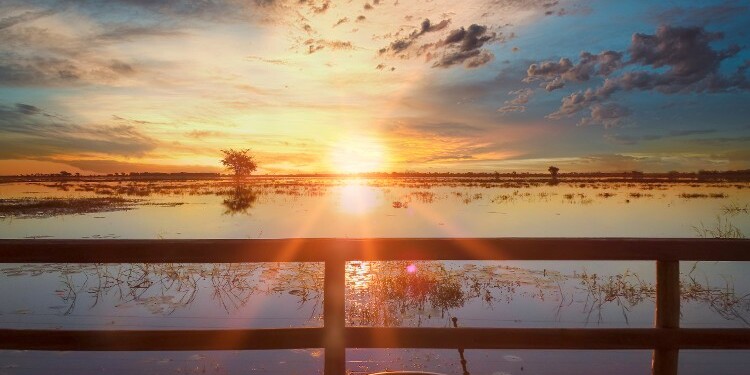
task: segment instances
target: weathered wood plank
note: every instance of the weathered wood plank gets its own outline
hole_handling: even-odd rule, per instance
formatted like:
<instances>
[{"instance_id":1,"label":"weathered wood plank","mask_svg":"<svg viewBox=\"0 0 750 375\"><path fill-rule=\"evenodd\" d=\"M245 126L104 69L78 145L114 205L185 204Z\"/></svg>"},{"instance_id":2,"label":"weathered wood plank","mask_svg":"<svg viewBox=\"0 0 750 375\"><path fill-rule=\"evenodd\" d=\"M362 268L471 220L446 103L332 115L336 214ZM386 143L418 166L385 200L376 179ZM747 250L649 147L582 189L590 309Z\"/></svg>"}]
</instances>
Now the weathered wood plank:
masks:
<instances>
[{"instance_id":1,"label":"weathered wood plank","mask_svg":"<svg viewBox=\"0 0 750 375\"><path fill-rule=\"evenodd\" d=\"M324 314L325 344L325 362L324 366L326 375L345 374L345 353L346 349L344 337L345 333L345 299L346 277L345 267L346 261L342 259L330 259L326 261L325 266L324 293Z\"/></svg>"},{"instance_id":2,"label":"weathered wood plank","mask_svg":"<svg viewBox=\"0 0 750 375\"><path fill-rule=\"evenodd\" d=\"M658 260L656 267L656 294L655 327L663 329L679 329L680 309L679 261L668 261ZM677 375L679 362L679 350L675 348L657 348L653 351L652 364L652 375Z\"/></svg>"},{"instance_id":3,"label":"weathered wood plank","mask_svg":"<svg viewBox=\"0 0 750 375\"><path fill-rule=\"evenodd\" d=\"M322 348L324 343L324 330L320 328L282 328L278 329L224 330L49 330L0 329L0 350L49 350L72 351L170 351L215 350L260 350L285 349Z\"/></svg>"},{"instance_id":4,"label":"weathered wood plank","mask_svg":"<svg viewBox=\"0 0 750 375\"><path fill-rule=\"evenodd\" d=\"M651 239L629 238L474 238L452 239L418 239L262 239L240 240L0 240L0 263L176 263L320 261L341 256L348 260L578 260L750 261L750 239Z\"/></svg>"},{"instance_id":5,"label":"weathered wood plank","mask_svg":"<svg viewBox=\"0 0 750 375\"><path fill-rule=\"evenodd\" d=\"M637 329L566 329L544 328L388 328L348 327L346 331L346 346L361 348L434 348L453 349L457 348L474 349L557 349L624 350L661 348L670 349L750 349L750 329L657 329L653 328Z\"/></svg>"},{"instance_id":6,"label":"weathered wood plank","mask_svg":"<svg viewBox=\"0 0 750 375\"><path fill-rule=\"evenodd\" d=\"M556 349L627 350L660 348L667 349L750 349L750 329L578 329L532 328L396 328L374 327L346 327L344 331L344 345L350 348L390 348L479 349ZM211 330L106 330L102 331L86 330L48 330L0 329L0 349L37 350L122 351L249 350L312 348L324 348L327 342L324 328L280 328L275 329Z\"/></svg>"}]
</instances>

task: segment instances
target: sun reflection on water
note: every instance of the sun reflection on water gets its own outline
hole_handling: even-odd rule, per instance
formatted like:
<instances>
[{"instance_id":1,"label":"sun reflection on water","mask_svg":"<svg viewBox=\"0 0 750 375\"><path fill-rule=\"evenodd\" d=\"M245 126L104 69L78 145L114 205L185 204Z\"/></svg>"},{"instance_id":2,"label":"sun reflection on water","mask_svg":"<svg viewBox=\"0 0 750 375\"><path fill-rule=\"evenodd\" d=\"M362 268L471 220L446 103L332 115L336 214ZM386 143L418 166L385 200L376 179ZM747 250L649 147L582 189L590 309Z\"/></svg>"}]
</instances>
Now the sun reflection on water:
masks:
<instances>
[{"instance_id":1,"label":"sun reflection on water","mask_svg":"<svg viewBox=\"0 0 750 375\"><path fill-rule=\"evenodd\" d=\"M338 206L340 211L344 213L358 215L368 214L383 205L383 201L382 191L375 187L365 185L360 181L352 181L340 187L338 196L339 198Z\"/></svg>"}]
</instances>

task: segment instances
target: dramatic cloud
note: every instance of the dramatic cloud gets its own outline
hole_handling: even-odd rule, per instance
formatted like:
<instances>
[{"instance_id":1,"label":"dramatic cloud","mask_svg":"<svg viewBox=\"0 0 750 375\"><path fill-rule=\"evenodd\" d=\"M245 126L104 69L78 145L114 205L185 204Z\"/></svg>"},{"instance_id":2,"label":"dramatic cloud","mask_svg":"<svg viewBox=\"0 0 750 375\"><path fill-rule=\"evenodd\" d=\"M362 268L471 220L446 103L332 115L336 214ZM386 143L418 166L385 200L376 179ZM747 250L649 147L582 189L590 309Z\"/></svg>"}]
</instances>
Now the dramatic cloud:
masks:
<instances>
[{"instance_id":1,"label":"dramatic cloud","mask_svg":"<svg viewBox=\"0 0 750 375\"><path fill-rule=\"evenodd\" d=\"M447 27L450 23L450 19L443 20L437 24L433 24L429 19L425 19L421 24L419 30L415 30L406 37L404 38L395 40L387 47L380 49L379 53L384 54L388 53L392 55L396 55L404 51L408 48L418 39L427 33L439 31Z\"/></svg>"},{"instance_id":2,"label":"dramatic cloud","mask_svg":"<svg viewBox=\"0 0 750 375\"><path fill-rule=\"evenodd\" d=\"M610 128L618 125L622 119L630 114L630 110L615 103L609 103L605 104L595 104L590 107L590 117L582 118L578 125L580 126L595 125L602 125L606 128Z\"/></svg>"},{"instance_id":3,"label":"dramatic cloud","mask_svg":"<svg viewBox=\"0 0 750 375\"><path fill-rule=\"evenodd\" d=\"M572 93L564 98L559 109L546 117L553 119L569 117L587 108L591 108L591 116L580 121L579 125L600 124L612 127L631 112L625 108L613 103L604 103L617 91L655 91L665 94L711 92L724 92L732 90L746 90L750 88L746 75L750 62L743 63L733 74L723 75L720 71L720 66L723 61L734 56L741 50L736 44L722 50L716 50L710 44L723 38L724 34L708 32L700 27L682 27L660 26L654 35L638 33L634 34L628 49L629 60L623 63L623 53L608 50L597 55L583 52L579 63L575 64L564 58L557 62L546 62L530 65L525 81L542 80L545 88L550 91L563 87L566 82L585 82L596 76L607 77L602 86ZM631 68L617 76L609 76L625 67Z\"/></svg>"},{"instance_id":4,"label":"dramatic cloud","mask_svg":"<svg viewBox=\"0 0 750 375\"><path fill-rule=\"evenodd\" d=\"M132 125L97 125L85 126L76 124L63 120L59 116L47 113L35 106L18 102L14 107L0 105L0 159L35 159L60 155L75 154L95 154L117 156L139 156L155 149L157 145L157 141L141 133Z\"/></svg>"},{"instance_id":5,"label":"dramatic cloud","mask_svg":"<svg viewBox=\"0 0 750 375\"><path fill-rule=\"evenodd\" d=\"M623 89L655 90L666 93L685 92L720 91L738 87L747 88L747 83L744 76L724 77L719 74L719 66L723 60L735 56L740 50L740 46L734 45L725 50L714 50L709 43L723 39L724 34L707 32L703 28L695 27L688 28L661 26L654 35L634 33L629 50L631 64L657 68L667 67L666 73L654 73L642 71L625 73L619 82Z\"/></svg>"},{"instance_id":6,"label":"dramatic cloud","mask_svg":"<svg viewBox=\"0 0 750 375\"><path fill-rule=\"evenodd\" d=\"M435 47L437 49L444 48L445 52L433 65L433 67L449 67L453 65L465 63L465 67L472 68L480 66L488 62L492 59L493 55L488 51L481 49L486 43L497 40L497 34L493 32L488 32L488 28L482 25L472 24L468 29L462 28L451 31L446 38L438 42Z\"/></svg>"},{"instance_id":7,"label":"dramatic cloud","mask_svg":"<svg viewBox=\"0 0 750 375\"><path fill-rule=\"evenodd\" d=\"M574 65L570 59L562 58L557 62L551 61L547 61L540 64L531 64L527 71L526 82L532 82L538 80L543 80L542 86L548 91L552 91L564 87L566 82L584 82L589 80L593 76L608 76L615 71L622 67L622 53L614 51L604 51L597 55L594 55L588 52L582 52L578 63Z\"/></svg>"}]
</instances>

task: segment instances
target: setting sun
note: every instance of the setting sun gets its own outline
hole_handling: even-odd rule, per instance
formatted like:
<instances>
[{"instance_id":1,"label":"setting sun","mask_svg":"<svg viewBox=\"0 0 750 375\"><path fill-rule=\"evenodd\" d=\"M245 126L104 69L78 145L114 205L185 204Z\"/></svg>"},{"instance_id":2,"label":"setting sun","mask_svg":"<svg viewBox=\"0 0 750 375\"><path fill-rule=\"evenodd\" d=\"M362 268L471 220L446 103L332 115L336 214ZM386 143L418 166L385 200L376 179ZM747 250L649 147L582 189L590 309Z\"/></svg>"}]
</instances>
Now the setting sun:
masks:
<instances>
[{"instance_id":1,"label":"setting sun","mask_svg":"<svg viewBox=\"0 0 750 375\"><path fill-rule=\"evenodd\" d=\"M379 140L369 137L355 136L341 139L333 146L330 156L331 167L333 172L349 174L380 171L384 169L386 156L385 148Z\"/></svg>"}]
</instances>

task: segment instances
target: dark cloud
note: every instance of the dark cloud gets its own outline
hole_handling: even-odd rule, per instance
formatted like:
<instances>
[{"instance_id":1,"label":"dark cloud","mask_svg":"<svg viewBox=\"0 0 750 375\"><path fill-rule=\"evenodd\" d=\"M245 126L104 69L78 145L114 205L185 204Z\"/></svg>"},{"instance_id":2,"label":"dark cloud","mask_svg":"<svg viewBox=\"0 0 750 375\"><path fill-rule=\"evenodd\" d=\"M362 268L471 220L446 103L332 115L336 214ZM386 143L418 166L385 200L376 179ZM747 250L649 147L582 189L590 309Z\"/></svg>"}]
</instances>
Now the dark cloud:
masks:
<instances>
[{"instance_id":1,"label":"dark cloud","mask_svg":"<svg viewBox=\"0 0 750 375\"><path fill-rule=\"evenodd\" d=\"M135 73L134 69L131 65L121 61L117 60L112 60L111 65L110 63L109 68L113 71L123 75L129 75Z\"/></svg>"},{"instance_id":2,"label":"dark cloud","mask_svg":"<svg viewBox=\"0 0 750 375\"><path fill-rule=\"evenodd\" d=\"M388 53L392 55L397 55L406 50L416 42L419 38L428 33L435 32L445 29L449 25L451 21L450 19L446 19L434 25L429 19L425 19L421 24L418 30L411 32L407 37L393 41L389 46L380 49L379 53L384 54Z\"/></svg>"},{"instance_id":3,"label":"dark cloud","mask_svg":"<svg viewBox=\"0 0 750 375\"><path fill-rule=\"evenodd\" d=\"M456 46L461 51L465 52L479 49L487 42L493 39L496 35L493 33L487 33L487 27L481 25L473 24L467 29L462 27L459 29L451 31L448 36L437 44L439 47L444 46Z\"/></svg>"},{"instance_id":4,"label":"dark cloud","mask_svg":"<svg viewBox=\"0 0 750 375\"><path fill-rule=\"evenodd\" d=\"M49 57L22 57L8 54L4 54L0 60L0 85L17 86L60 85L65 84L76 83L80 78L81 73L75 61L64 59Z\"/></svg>"},{"instance_id":5,"label":"dark cloud","mask_svg":"<svg viewBox=\"0 0 750 375\"><path fill-rule=\"evenodd\" d=\"M616 103L597 104L590 106L590 116L582 118L578 124L579 126L596 125L601 125L606 128L610 128L619 125L622 119L630 114L630 110Z\"/></svg>"},{"instance_id":6,"label":"dark cloud","mask_svg":"<svg viewBox=\"0 0 750 375\"><path fill-rule=\"evenodd\" d=\"M136 27L105 24L106 33L92 33L75 36L60 34L48 29L31 26L20 28L10 28L0 31L0 85L13 86L72 86L113 82L124 76L130 76L138 72L133 63L114 58L107 58L112 44L130 40L137 37L173 35L177 33L162 26L150 27Z\"/></svg>"},{"instance_id":7,"label":"dark cloud","mask_svg":"<svg viewBox=\"0 0 750 375\"><path fill-rule=\"evenodd\" d=\"M424 33L439 31L444 29L450 24L451 20L449 19L445 19L440 22L436 24L432 23L429 19L425 19L422 23L420 28L419 35L426 34Z\"/></svg>"},{"instance_id":8,"label":"dark cloud","mask_svg":"<svg viewBox=\"0 0 750 375\"><path fill-rule=\"evenodd\" d=\"M0 30L8 28L18 24L27 22L31 21L57 13L57 9L48 9L50 10L34 11L28 11L21 14L7 17L0 19Z\"/></svg>"},{"instance_id":9,"label":"dark cloud","mask_svg":"<svg viewBox=\"0 0 750 375\"><path fill-rule=\"evenodd\" d=\"M719 69L723 61L737 55L741 48L735 45L722 50L714 49L710 43L724 39L724 34L705 31L702 27L682 27L662 26L653 34L634 33L628 51L629 59L624 62L622 52L608 51L595 55L586 52L582 53L580 62L576 65L567 59L530 65L525 81L542 80L546 89L550 91L563 87L566 81L585 82L595 76L606 77L601 87L576 92L564 97L559 109L546 117L554 119L569 117L586 108L591 108L591 117L585 118L579 124L601 123L605 125L614 125L630 112L618 105L606 102L617 91L655 91L665 94L711 92L721 92L750 89L746 74L750 62L746 62L729 75L722 74ZM613 73L624 71L620 76Z\"/></svg>"},{"instance_id":10,"label":"dark cloud","mask_svg":"<svg viewBox=\"0 0 750 375\"><path fill-rule=\"evenodd\" d=\"M531 64L528 69L525 81L530 82L540 80L544 81L542 85L547 91L552 91L564 87L566 82L584 82L589 80L594 76L608 76L615 71L622 67L622 53L614 51L605 51L595 55L585 51L581 53L579 63L573 64L571 60L566 58L561 58L558 62L550 61L543 62L539 64Z\"/></svg>"},{"instance_id":11,"label":"dark cloud","mask_svg":"<svg viewBox=\"0 0 750 375\"><path fill-rule=\"evenodd\" d=\"M109 61L89 60L79 60L62 57L46 57L38 56L26 57L0 52L0 85L11 86L70 86L112 82L122 77L134 75L137 71L131 64L115 59Z\"/></svg>"},{"instance_id":12,"label":"dark cloud","mask_svg":"<svg viewBox=\"0 0 750 375\"><path fill-rule=\"evenodd\" d=\"M562 98L562 104L558 110L546 116L547 118L554 119L559 119L571 116L601 100L596 91L592 89L588 89L583 92L576 92Z\"/></svg>"},{"instance_id":13,"label":"dark cloud","mask_svg":"<svg viewBox=\"0 0 750 375\"><path fill-rule=\"evenodd\" d=\"M335 27L336 27L344 23L350 22L348 17L345 17L340 19L332 26Z\"/></svg>"},{"instance_id":14,"label":"dark cloud","mask_svg":"<svg viewBox=\"0 0 750 375\"><path fill-rule=\"evenodd\" d=\"M466 29L462 27L459 29L451 31L446 38L440 41L435 44L435 49L444 49L443 55L437 59L433 66L444 68L463 63L466 68L474 68L483 65L492 60L494 56L489 51L481 49L486 43L498 40L497 34L493 32L489 32L487 27L482 25L472 24Z\"/></svg>"},{"instance_id":15,"label":"dark cloud","mask_svg":"<svg viewBox=\"0 0 750 375\"><path fill-rule=\"evenodd\" d=\"M446 53L435 62L432 66L434 67L445 68L464 63L466 68L475 68L485 64L493 59L493 55L487 51L477 50L470 50L468 51L458 51Z\"/></svg>"},{"instance_id":16,"label":"dark cloud","mask_svg":"<svg viewBox=\"0 0 750 375\"><path fill-rule=\"evenodd\" d=\"M92 37L93 40L109 42L113 42L132 41L138 39L154 37L169 37L185 35L185 32L172 28L161 25L138 26L115 24L106 25L106 31L103 32Z\"/></svg>"},{"instance_id":17,"label":"dark cloud","mask_svg":"<svg viewBox=\"0 0 750 375\"><path fill-rule=\"evenodd\" d=\"M21 103L16 103L15 107L18 112L21 113L25 115L33 115L38 114L42 112L41 109L35 106Z\"/></svg>"},{"instance_id":18,"label":"dark cloud","mask_svg":"<svg viewBox=\"0 0 750 375\"><path fill-rule=\"evenodd\" d=\"M86 126L75 124L48 113L33 105L19 103L12 107L0 105L0 159L32 159L63 154L86 154L90 153L125 156L139 156L156 148L157 141L143 134L131 125L98 125Z\"/></svg>"},{"instance_id":19,"label":"dark cloud","mask_svg":"<svg viewBox=\"0 0 750 375\"><path fill-rule=\"evenodd\" d=\"M739 46L734 45L724 50L716 50L709 46L711 42L723 39L723 33L710 33L699 27L678 27L662 26L652 35L638 33L634 34L628 51L630 55L629 64L655 68L668 68L664 73L642 71L625 73L619 82L623 89L655 90L666 93L713 91L721 91L747 85L743 77L722 77L719 72L719 67L722 61L736 55L740 50Z\"/></svg>"}]
</instances>

